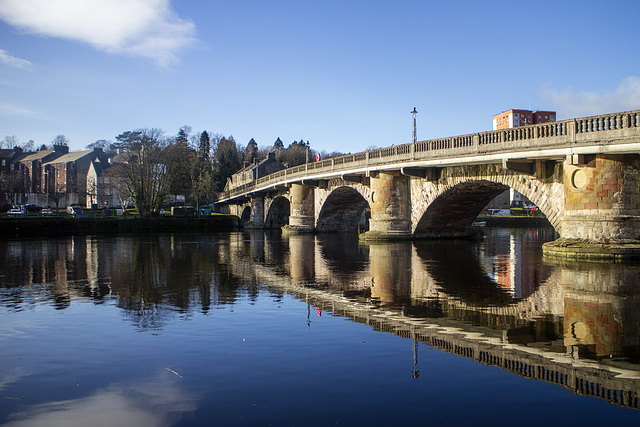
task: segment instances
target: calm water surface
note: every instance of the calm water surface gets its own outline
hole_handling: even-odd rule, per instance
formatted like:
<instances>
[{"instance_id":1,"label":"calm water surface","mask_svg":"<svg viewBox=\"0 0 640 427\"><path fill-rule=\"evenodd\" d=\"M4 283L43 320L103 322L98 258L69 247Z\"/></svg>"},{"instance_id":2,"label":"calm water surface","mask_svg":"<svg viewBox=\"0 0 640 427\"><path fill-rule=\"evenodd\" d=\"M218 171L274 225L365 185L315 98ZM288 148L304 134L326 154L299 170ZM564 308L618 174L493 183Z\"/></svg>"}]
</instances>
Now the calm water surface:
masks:
<instances>
[{"instance_id":1,"label":"calm water surface","mask_svg":"<svg viewBox=\"0 0 640 427\"><path fill-rule=\"evenodd\" d=\"M210 235L173 234L148 236L90 237L0 242L0 425L25 426L330 425L576 425L640 423L640 283L639 266L564 262L542 259L541 244L554 236L543 229L489 229L482 242L361 243L352 235L281 237L260 232Z\"/></svg>"}]
</instances>

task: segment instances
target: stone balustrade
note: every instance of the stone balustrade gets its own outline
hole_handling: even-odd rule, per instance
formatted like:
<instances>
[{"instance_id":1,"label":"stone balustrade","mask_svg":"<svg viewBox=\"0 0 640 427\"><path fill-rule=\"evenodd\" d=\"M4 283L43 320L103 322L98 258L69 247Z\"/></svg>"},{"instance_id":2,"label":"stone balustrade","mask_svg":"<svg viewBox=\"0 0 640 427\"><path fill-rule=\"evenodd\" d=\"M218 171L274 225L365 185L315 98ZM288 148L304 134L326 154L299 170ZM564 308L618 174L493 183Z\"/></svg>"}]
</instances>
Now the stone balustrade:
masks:
<instances>
[{"instance_id":1,"label":"stone balustrade","mask_svg":"<svg viewBox=\"0 0 640 427\"><path fill-rule=\"evenodd\" d=\"M478 164L496 162L495 155L516 154L526 152L530 159L533 152L538 152L541 157L545 155L544 151L552 150L556 151L607 146L613 144L640 144L640 110L630 111L513 128L424 141L376 149L305 164L280 171L222 193L218 195L217 201L221 202L278 185L299 181L310 177L333 176L354 171L371 171L391 168L395 165L411 166L412 164L424 166L430 163L454 165L462 162Z\"/></svg>"}]
</instances>

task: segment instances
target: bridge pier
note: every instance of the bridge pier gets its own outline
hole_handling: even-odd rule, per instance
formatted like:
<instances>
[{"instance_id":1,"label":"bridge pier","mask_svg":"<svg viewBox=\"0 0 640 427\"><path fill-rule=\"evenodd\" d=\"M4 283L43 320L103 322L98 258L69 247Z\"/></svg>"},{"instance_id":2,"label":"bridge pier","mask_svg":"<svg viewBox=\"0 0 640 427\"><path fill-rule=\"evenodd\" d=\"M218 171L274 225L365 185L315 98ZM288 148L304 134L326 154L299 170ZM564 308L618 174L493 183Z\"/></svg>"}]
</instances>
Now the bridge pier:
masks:
<instances>
[{"instance_id":1,"label":"bridge pier","mask_svg":"<svg viewBox=\"0 0 640 427\"><path fill-rule=\"evenodd\" d=\"M291 211L289 219L289 226L285 229L289 232L305 233L314 232L315 228L314 193L314 188L311 186L293 183L290 188L290 201Z\"/></svg>"},{"instance_id":2,"label":"bridge pier","mask_svg":"<svg viewBox=\"0 0 640 427\"><path fill-rule=\"evenodd\" d=\"M370 184L372 192L371 215L368 232L362 234L361 238L368 240L382 240L407 239L411 237L411 222L409 212L409 191L408 178L396 172L379 172L376 177L371 177Z\"/></svg>"},{"instance_id":3,"label":"bridge pier","mask_svg":"<svg viewBox=\"0 0 640 427\"><path fill-rule=\"evenodd\" d=\"M264 196L254 195L251 200L251 211L250 220L252 228L264 228Z\"/></svg>"},{"instance_id":4,"label":"bridge pier","mask_svg":"<svg viewBox=\"0 0 640 427\"><path fill-rule=\"evenodd\" d=\"M560 222L561 238L544 245L545 254L573 258L589 258L622 259L640 256L640 155L618 155L598 154L589 156L571 156L564 162L564 214Z\"/></svg>"}]
</instances>

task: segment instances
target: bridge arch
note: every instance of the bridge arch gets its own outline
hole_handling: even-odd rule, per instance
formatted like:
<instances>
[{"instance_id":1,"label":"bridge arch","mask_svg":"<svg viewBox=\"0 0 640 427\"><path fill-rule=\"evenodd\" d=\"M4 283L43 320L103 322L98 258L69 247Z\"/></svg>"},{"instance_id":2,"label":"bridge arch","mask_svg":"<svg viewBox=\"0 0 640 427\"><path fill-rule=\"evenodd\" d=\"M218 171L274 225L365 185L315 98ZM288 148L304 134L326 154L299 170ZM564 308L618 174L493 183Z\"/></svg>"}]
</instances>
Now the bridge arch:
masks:
<instances>
[{"instance_id":1,"label":"bridge arch","mask_svg":"<svg viewBox=\"0 0 640 427\"><path fill-rule=\"evenodd\" d=\"M240 218L241 224L246 224L251 221L251 207L246 205L242 211Z\"/></svg>"},{"instance_id":2,"label":"bridge arch","mask_svg":"<svg viewBox=\"0 0 640 427\"><path fill-rule=\"evenodd\" d=\"M436 182L417 180L411 180L412 206L412 234L417 237L428 237L467 235L474 220L490 200L504 190L512 188L524 195L544 213L557 232L561 234L561 221L564 210L564 185L562 181L562 166L557 164L547 177L541 179L536 177L507 170L498 165L482 165L480 166L452 167L446 169L446 178Z\"/></svg>"},{"instance_id":3,"label":"bridge arch","mask_svg":"<svg viewBox=\"0 0 640 427\"><path fill-rule=\"evenodd\" d=\"M485 206L495 197L509 188L505 184L483 180L481 181L469 181L458 184L446 189L427 206L422 216L416 225L413 234L417 237L438 237L443 236L452 237L469 235L472 224Z\"/></svg>"},{"instance_id":4,"label":"bridge arch","mask_svg":"<svg viewBox=\"0 0 640 427\"><path fill-rule=\"evenodd\" d=\"M325 231L356 231L368 229L368 221L367 212L370 212L369 203L361 193L354 187L344 185L333 189L322 202L320 211L317 218L316 225L316 230L320 232Z\"/></svg>"},{"instance_id":5,"label":"bridge arch","mask_svg":"<svg viewBox=\"0 0 640 427\"><path fill-rule=\"evenodd\" d=\"M264 224L265 228L279 228L289 223L290 207L290 200L283 196L277 196L269 205L267 213Z\"/></svg>"}]
</instances>

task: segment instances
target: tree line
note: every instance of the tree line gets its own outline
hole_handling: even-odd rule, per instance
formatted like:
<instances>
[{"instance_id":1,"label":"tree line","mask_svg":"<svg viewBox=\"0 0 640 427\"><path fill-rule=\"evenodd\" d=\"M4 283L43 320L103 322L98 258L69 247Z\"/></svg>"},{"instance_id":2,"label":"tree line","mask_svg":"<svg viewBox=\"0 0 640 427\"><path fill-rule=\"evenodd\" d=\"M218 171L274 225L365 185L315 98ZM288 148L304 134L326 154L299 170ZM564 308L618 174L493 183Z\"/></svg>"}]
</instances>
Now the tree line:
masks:
<instances>
[{"instance_id":1,"label":"tree line","mask_svg":"<svg viewBox=\"0 0 640 427\"><path fill-rule=\"evenodd\" d=\"M203 203L208 204L214 195L224 190L228 179L246 165L265 159L269 152L275 152L276 158L288 168L316 160L317 151L311 148L308 140L295 140L286 147L279 137L272 145L260 147L253 137L245 146L236 142L233 136L210 134L206 131L193 133L191 126L182 126L176 135L168 135L158 128L142 128L123 132L115 137L115 141L99 140L87 145L87 149L99 148L114 157L113 165L117 179L116 189L123 203L128 197L142 216L159 212L168 195L183 195L197 207ZM33 140L21 145L15 136L0 141L0 147L12 148L19 145L26 151L33 151L36 144ZM68 145L69 140L63 135L58 135L49 146L43 145L39 149L47 149L56 144ZM319 156L323 159L343 155L337 152L329 153L322 151ZM0 185L5 182L0 176Z\"/></svg>"}]
</instances>

